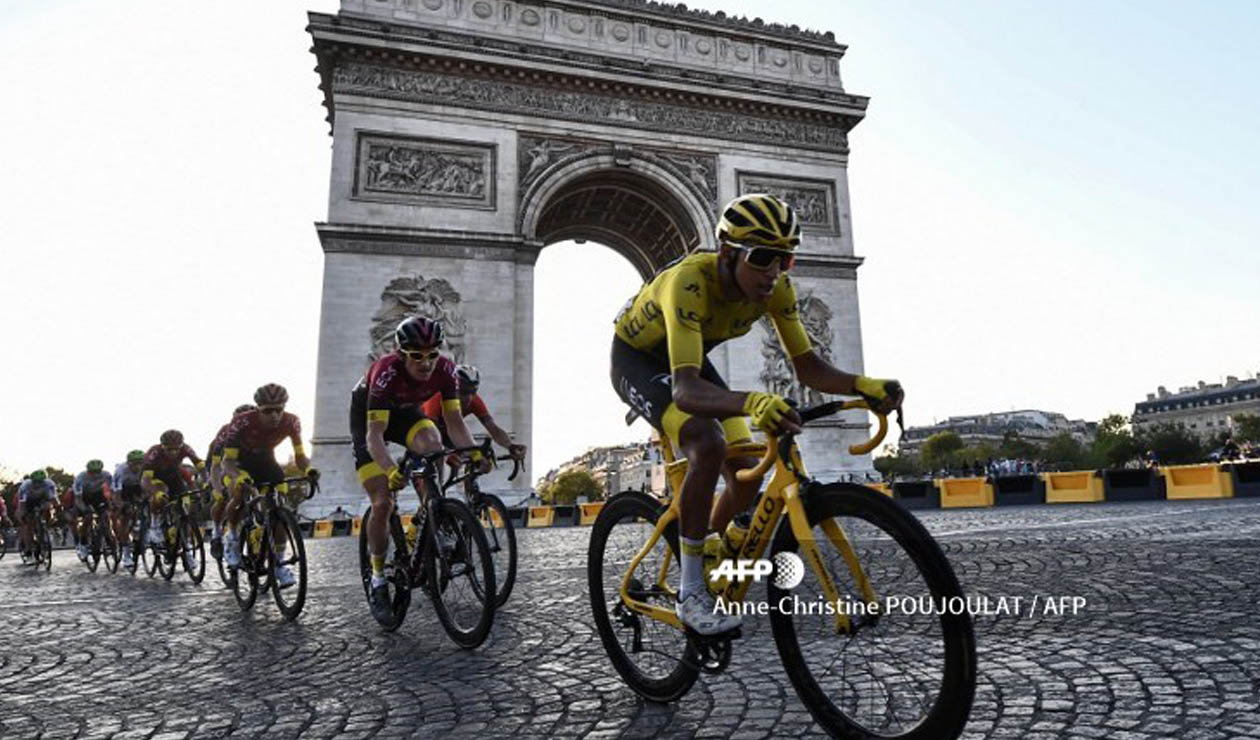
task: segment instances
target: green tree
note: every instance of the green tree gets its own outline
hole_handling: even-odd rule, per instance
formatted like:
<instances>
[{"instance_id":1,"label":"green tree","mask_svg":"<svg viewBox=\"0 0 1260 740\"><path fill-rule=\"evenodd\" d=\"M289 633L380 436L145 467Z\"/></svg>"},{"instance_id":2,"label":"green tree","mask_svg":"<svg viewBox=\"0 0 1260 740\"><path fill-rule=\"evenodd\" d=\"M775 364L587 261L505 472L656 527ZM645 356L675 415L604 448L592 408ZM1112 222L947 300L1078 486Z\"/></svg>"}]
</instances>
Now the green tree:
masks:
<instances>
[{"instance_id":1,"label":"green tree","mask_svg":"<svg viewBox=\"0 0 1260 740\"><path fill-rule=\"evenodd\" d=\"M880 456L874 460L874 467L887 480L898 478L918 476L922 473L923 469L919 456L903 449L897 449L891 454Z\"/></svg>"},{"instance_id":2,"label":"green tree","mask_svg":"<svg viewBox=\"0 0 1260 740\"><path fill-rule=\"evenodd\" d=\"M1088 466L1087 453L1081 442L1067 432L1061 432L1048 440L1044 449L1041 454L1041 458L1050 465L1064 469L1081 469Z\"/></svg>"},{"instance_id":3,"label":"green tree","mask_svg":"<svg viewBox=\"0 0 1260 740\"><path fill-rule=\"evenodd\" d=\"M1119 468L1133 458L1140 454L1137 443L1128 427L1128 419L1120 414L1110 414L1099 422L1097 432L1087 457L1088 467L1095 468Z\"/></svg>"},{"instance_id":4,"label":"green tree","mask_svg":"<svg viewBox=\"0 0 1260 740\"><path fill-rule=\"evenodd\" d=\"M583 468L576 468L564 472L558 475L551 485L539 491L540 496L544 502L553 505L573 505L579 496L586 496L587 500L591 502L602 500L604 496L603 488L595 477L587 470Z\"/></svg>"},{"instance_id":5,"label":"green tree","mask_svg":"<svg viewBox=\"0 0 1260 740\"><path fill-rule=\"evenodd\" d=\"M960 436L956 432L948 431L934 434L930 436L925 440L920 448L920 458L924 466L929 470L933 470L949 466L957 460L957 455L964 449L965 445Z\"/></svg>"},{"instance_id":6,"label":"green tree","mask_svg":"<svg viewBox=\"0 0 1260 740\"><path fill-rule=\"evenodd\" d=\"M1235 430L1234 435L1235 441L1240 442L1250 442L1254 444L1260 443L1260 416L1251 414L1241 414L1233 418Z\"/></svg>"},{"instance_id":7,"label":"green tree","mask_svg":"<svg viewBox=\"0 0 1260 740\"><path fill-rule=\"evenodd\" d=\"M1190 464L1199 462L1205 453L1197 436L1180 426L1174 424L1166 423L1144 429L1135 437L1141 449L1154 450L1161 465Z\"/></svg>"}]
</instances>

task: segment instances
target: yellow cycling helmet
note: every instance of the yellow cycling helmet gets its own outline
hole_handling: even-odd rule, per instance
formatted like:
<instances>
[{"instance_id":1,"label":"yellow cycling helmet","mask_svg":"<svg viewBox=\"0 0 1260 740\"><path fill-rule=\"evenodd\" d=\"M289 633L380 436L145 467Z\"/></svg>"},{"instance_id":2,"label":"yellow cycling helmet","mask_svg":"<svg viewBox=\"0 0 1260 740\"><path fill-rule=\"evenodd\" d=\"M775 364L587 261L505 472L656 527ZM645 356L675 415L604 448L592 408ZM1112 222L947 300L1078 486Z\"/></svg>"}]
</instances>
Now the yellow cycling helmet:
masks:
<instances>
[{"instance_id":1,"label":"yellow cycling helmet","mask_svg":"<svg viewBox=\"0 0 1260 740\"><path fill-rule=\"evenodd\" d=\"M798 217L790 205L774 195L761 193L741 195L729 202L723 210L716 232L719 244L725 242L768 247L789 251L793 250L800 244L801 230Z\"/></svg>"}]
</instances>

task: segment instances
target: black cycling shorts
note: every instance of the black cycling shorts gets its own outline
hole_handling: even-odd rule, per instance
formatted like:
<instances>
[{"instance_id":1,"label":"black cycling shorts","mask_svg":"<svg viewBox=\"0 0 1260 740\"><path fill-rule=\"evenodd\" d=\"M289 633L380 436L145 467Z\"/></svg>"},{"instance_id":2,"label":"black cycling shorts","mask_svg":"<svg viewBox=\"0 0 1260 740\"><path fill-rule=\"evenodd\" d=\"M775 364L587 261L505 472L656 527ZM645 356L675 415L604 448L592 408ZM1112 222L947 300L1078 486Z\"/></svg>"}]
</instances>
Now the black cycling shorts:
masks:
<instances>
[{"instance_id":1,"label":"black cycling shorts","mask_svg":"<svg viewBox=\"0 0 1260 740\"><path fill-rule=\"evenodd\" d=\"M369 453L366 442L367 420L367 387L359 386L352 393L350 415L349 419L355 463L361 481L381 472ZM437 426L419 408L411 407L390 409L384 440L406 447L421 429Z\"/></svg>"},{"instance_id":2,"label":"black cycling shorts","mask_svg":"<svg viewBox=\"0 0 1260 740\"><path fill-rule=\"evenodd\" d=\"M672 395L672 374L667 357L636 349L614 336L611 352L611 381L620 398L678 447L677 432L690 415L674 406ZM744 416L740 415L721 420L727 443L735 443L750 440L751 434ZM700 378L724 389L730 388L706 356L700 369Z\"/></svg>"}]
</instances>

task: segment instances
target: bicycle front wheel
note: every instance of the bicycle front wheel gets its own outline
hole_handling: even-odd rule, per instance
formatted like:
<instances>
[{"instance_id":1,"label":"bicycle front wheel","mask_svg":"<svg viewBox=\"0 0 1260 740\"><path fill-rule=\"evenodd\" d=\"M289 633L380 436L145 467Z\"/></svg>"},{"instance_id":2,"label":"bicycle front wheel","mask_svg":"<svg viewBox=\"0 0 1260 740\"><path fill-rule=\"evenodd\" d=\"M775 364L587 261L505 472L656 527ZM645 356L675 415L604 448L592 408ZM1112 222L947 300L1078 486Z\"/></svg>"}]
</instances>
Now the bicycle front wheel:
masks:
<instances>
[{"instance_id":1,"label":"bicycle front wheel","mask_svg":"<svg viewBox=\"0 0 1260 740\"><path fill-rule=\"evenodd\" d=\"M184 569L194 584L200 584L204 578L206 564L204 540L200 527L190 518L185 518L180 526L177 551L180 555Z\"/></svg>"},{"instance_id":2,"label":"bicycle front wheel","mask_svg":"<svg viewBox=\"0 0 1260 740\"><path fill-rule=\"evenodd\" d=\"M604 647L615 669L635 692L650 701L667 702L676 700L688 692L698 677L699 657L682 630L631 610L623 602L620 591L622 581L635 557L648 541L665 509L655 498L637 491L627 491L614 496L606 502L592 528L587 562L589 591L594 621ZM679 582L678 529L674 522L640 562L630 579L629 594L636 600L673 610L677 601L673 586Z\"/></svg>"},{"instance_id":3,"label":"bicycle front wheel","mask_svg":"<svg viewBox=\"0 0 1260 740\"><path fill-rule=\"evenodd\" d=\"M116 573L118 569L120 558L119 548L111 522L106 519L99 527L99 537L100 551L108 572L112 574Z\"/></svg>"},{"instance_id":4,"label":"bicycle front wheel","mask_svg":"<svg viewBox=\"0 0 1260 740\"><path fill-rule=\"evenodd\" d=\"M492 625L496 602L493 563L485 535L480 524L465 504L454 499L445 498L435 502L428 524L430 541L424 553L423 566L427 575L427 586L438 617L448 635L460 647L470 649L479 646L487 637Z\"/></svg>"},{"instance_id":5,"label":"bicycle front wheel","mask_svg":"<svg viewBox=\"0 0 1260 740\"><path fill-rule=\"evenodd\" d=\"M254 528L258 525L242 527L239 534L240 565L232 575L232 585L235 597L242 611L248 611L253 607L259 590L259 571L265 562L264 553L260 553L255 543Z\"/></svg>"},{"instance_id":6,"label":"bicycle front wheel","mask_svg":"<svg viewBox=\"0 0 1260 740\"><path fill-rule=\"evenodd\" d=\"M517 549L514 529L506 507L500 498L492 494L481 494L476 513L483 528L493 561L495 578L496 606L501 607L506 603L513 589L517 571Z\"/></svg>"},{"instance_id":7,"label":"bicycle front wheel","mask_svg":"<svg viewBox=\"0 0 1260 740\"><path fill-rule=\"evenodd\" d=\"M292 513L286 509L273 510L271 526L273 541L270 549L273 598L282 615L288 620L294 620L302 612L307 592L307 563L303 539L296 519ZM281 585L277 574L278 568L288 568L294 578L293 584Z\"/></svg>"},{"instance_id":8,"label":"bicycle front wheel","mask_svg":"<svg viewBox=\"0 0 1260 740\"><path fill-rule=\"evenodd\" d=\"M975 636L967 610L951 608L962 601L962 588L938 544L914 516L878 492L855 484L837 483L811 487L803 497L813 543L840 596L836 603L826 601L814 563L804 563L802 582L790 589L791 574L781 575L783 568L795 569L781 554L800 552L800 546L786 520L781 524L772 548L777 570L769 589L773 635L786 672L800 698L818 723L833 736L853 739L951 740L962 734L974 697L976 677ZM844 611L852 622L846 633L837 628L835 611ZM873 593L863 593L854 571L868 579Z\"/></svg>"}]
</instances>

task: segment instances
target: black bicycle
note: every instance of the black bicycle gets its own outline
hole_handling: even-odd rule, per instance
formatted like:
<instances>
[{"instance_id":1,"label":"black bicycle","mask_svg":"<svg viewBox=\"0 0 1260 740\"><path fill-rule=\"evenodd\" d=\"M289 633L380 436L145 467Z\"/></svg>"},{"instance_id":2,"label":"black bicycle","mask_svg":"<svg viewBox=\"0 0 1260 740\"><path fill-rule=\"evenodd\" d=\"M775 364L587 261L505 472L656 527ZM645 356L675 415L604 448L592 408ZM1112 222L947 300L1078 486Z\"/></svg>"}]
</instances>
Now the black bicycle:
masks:
<instances>
[{"instance_id":1,"label":"black bicycle","mask_svg":"<svg viewBox=\"0 0 1260 740\"><path fill-rule=\"evenodd\" d=\"M47 573L51 569L53 549L51 533L48 520L51 513L42 507L35 512L32 527L31 547L29 552L30 562L37 570L42 566Z\"/></svg>"},{"instance_id":2,"label":"black bicycle","mask_svg":"<svg viewBox=\"0 0 1260 740\"><path fill-rule=\"evenodd\" d=\"M482 474L474 463L466 462L462 474L454 476L443 484L444 493L462 483L465 502L483 528L494 564L496 607L501 607L506 603L513 589L517 570L517 550L515 532L506 506L498 496L480 490L477 480ZM522 461L510 455L494 457L491 440L487 439L480 448L486 458L498 461L513 461L513 470L506 480L513 481L523 468ZM413 463L409 460L414 454L409 451L404 461L404 471Z\"/></svg>"},{"instance_id":3,"label":"black bicycle","mask_svg":"<svg viewBox=\"0 0 1260 740\"><path fill-rule=\"evenodd\" d=\"M198 509L197 502L203 492L199 489L191 488L179 494L172 496L160 517L163 542L150 548L155 557L157 571L167 580L171 580L177 570L177 566L181 565L194 584L201 584L205 573L205 548L202 531L199 523L192 513Z\"/></svg>"},{"instance_id":4,"label":"black bicycle","mask_svg":"<svg viewBox=\"0 0 1260 740\"><path fill-rule=\"evenodd\" d=\"M238 604L243 611L251 609L260 591L271 590L276 606L287 620L295 620L303 609L307 592L307 562L303 538L295 515L287 506L275 488L281 483L257 483L247 492L239 538L241 553L240 566L229 569L229 579ZM306 484L309 489L305 498L312 498L318 492L318 475L285 478L282 483L293 485ZM290 568L295 580L290 584L282 584L275 572L282 567Z\"/></svg>"},{"instance_id":5,"label":"black bicycle","mask_svg":"<svg viewBox=\"0 0 1260 740\"><path fill-rule=\"evenodd\" d=\"M440 622L450 638L463 649L478 647L489 635L496 606L494 564L483 528L467 505L459 500L426 493L440 491L438 466L447 454L480 448L472 447L430 453L405 460L404 472L422 502L419 510L406 529L398 509L396 496L392 491L384 571L390 592L390 617L378 620L387 631L396 630L404 620L415 588L422 588L431 599ZM369 507L363 518L360 536L360 563L365 596L371 601L372 568L368 548L368 529L373 510Z\"/></svg>"},{"instance_id":6,"label":"black bicycle","mask_svg":"<svg viewBox=\"0 0 1260 740\"><path fill-rule=\"evenodd\" d=\"M95 572L103 559L108 572L116 574L119 563L119 548L107 507L102 503L93 506L92 517L92 525L83 538L88 547L88 555L82 560L90 572Z\"/></svg>"}]
</instances>

